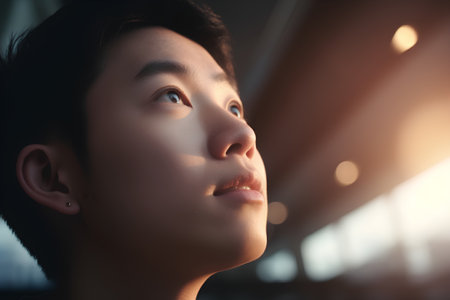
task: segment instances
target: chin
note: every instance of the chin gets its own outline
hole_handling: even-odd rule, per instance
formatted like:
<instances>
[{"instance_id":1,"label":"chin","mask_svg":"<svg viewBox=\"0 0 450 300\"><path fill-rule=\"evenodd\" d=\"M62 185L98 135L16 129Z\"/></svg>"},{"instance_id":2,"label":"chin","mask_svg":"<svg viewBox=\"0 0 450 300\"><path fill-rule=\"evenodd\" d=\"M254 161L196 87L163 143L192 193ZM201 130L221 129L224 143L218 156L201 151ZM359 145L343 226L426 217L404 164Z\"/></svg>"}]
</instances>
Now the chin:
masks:
<instances>
[{"instance_id":1,"label":"chin","mask_svg":"<svg viewBox=\"0 0 450 300\"><path fill-rule=\"evenodd\" d=\"M222 252L222 257L220 266L218 271L223 271L238 267L256 260L262 256L266 248L267 244L267 236L265 230L262 232L254 233L249 233L233 242L227 243L226 248L221 250L227 250Z\"/></svg>"},{"instance_id":2,"label":"chin","mask_svg":"<svg viewBox=\"0 0 450 300\"><path fill-rule=\"evenodd\" d=\"M260 233L259 235L254 235L247 241L245 246L244 249L242 259L243 257L242 263L240 264L245 264L253 261L256 260L262 256L266 248L267 244L267 236L265 230L264 233Z\"/></svg>"}]
</instances>

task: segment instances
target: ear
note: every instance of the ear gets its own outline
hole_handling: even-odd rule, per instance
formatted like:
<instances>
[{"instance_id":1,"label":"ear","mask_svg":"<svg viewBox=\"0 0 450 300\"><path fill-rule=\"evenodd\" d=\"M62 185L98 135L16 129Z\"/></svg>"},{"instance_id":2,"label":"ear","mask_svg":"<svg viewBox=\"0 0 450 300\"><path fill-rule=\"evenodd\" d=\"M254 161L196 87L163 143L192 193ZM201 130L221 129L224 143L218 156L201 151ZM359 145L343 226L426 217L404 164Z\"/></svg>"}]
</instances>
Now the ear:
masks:
<instances>
[{"instance_id":1,"label":"ear","mask_svg":"<svg viewBox=\"0 0 450 300\"><path fill-rule=\"evenodd\" d=\"M78 200L76 196L80 191L75 190L79 187L76 176L77 174L73 168L73 163L67 153L63 153L61 147L49 145L35 144L31 144L23 148L18 155L16 167L16 173L19 183L27 195L40 204L64 214L73 215L78 213L80 208Z\"/></svg>"}]
</instances>

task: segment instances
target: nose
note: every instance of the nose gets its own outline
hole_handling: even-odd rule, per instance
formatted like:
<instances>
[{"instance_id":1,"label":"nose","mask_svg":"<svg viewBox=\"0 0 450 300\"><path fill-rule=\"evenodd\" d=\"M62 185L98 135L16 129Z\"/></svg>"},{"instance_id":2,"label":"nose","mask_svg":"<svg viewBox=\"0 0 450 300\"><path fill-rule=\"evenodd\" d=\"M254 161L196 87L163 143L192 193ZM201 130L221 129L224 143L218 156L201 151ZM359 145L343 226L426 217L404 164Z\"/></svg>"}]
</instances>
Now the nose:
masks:
<instances>
[{"instance_id":1,"label":"nose","mask_svg":"<svg viewBox=\"0 0 450 300\"><path fill-rule=\"evenodd\" d=\"M216 119L216 125L214 130L210 134L208 141L208 150L213 157L217 159L224 159L233 155L245 156L250 159L253 157L256 150L256 136L254 131L245 121L238 119L234 116L230 114L223 120Z\"/></svg>"}]
</instances>

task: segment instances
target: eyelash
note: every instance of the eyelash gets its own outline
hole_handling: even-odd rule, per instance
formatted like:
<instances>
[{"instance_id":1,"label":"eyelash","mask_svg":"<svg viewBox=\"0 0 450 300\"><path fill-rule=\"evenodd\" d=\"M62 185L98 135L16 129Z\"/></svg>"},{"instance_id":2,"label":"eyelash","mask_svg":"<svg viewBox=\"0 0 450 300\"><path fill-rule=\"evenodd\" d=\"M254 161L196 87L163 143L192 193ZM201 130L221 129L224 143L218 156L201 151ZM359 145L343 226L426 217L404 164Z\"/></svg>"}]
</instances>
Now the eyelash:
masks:
<instances>
[{"instance_id":1,"label":"eyelash","mask_svg":"<svg viewBox=\"0 0 450 300\"><path fill-rule=\"evenodd\" d=\"M241 103L237 102L238 101L233 101L229 104L228 108L232 114L234 114L230 109L234 107L237 107L238 110L240 115L238 116L236 115L237 118L244 119L244 111L242 106Z\"/></svg>"},{"instance_id":2,"label":"eyelash","mask_svg":"<svg viewBox=\"0 0 450 300\"><path fill-rule=\"evenodd\" d=\"M176 87L171 86L169 87L165 87L158 90L154 93L156 95L152 97L154 102L157 102L161 97L170 93L175 93L180 98L184 105L189 106L187 107L192 107L191 103L190 102L186 96L181 90Z\"/></svg>"},{"instance_id":3,"label":"eyelash","mask_svg":"<svg viewBox=\"0 0 450 300\"><path fill-rule=\"evenodd\" d=\"M170 87L165 87L158 90L154 93L155 95L153 98L155 103L161 97L170 93L176 93L183 103L185 105L192 108L192 105L185 94L178 88L173 86L168 86ZM228 110L229 110L234 107L238 109L240 116L236 115L237 118L245 120L243 107L241 103L236 101L232 101L228 106ZM230 111L233 115L234 113Z\"/></svg>"}]
</instances>

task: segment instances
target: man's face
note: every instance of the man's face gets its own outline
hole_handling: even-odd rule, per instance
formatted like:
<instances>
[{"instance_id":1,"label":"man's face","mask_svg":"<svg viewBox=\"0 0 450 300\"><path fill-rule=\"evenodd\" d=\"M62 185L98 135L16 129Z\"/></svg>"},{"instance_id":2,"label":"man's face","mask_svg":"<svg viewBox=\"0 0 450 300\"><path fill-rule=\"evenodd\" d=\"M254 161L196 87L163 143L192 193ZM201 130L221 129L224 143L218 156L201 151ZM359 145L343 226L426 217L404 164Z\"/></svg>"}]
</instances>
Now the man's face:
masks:
<instances>
[{"instance_id":1,"label":"man's face","mask_svg":"<svg viewBox=\"0 0 450 300\"><path fill-rule=\"evenodd\" d=\"M196 43L172 31L162 28L147 28L133 32L118 40L109 51L103 71L90 90L87 97L88 143L92 171L89 181L92 196L81 204L81 214L90 231L121 251L144 257L153 254L174 256L173 260L179 262L188 260L200 267L199 262L204 262L206 268L228 267L250 261L260 256L266 247L266 224L267 204L266 177L263 162L255 146L255 134L242 117L241 102L237 93L227 80L223 71L206 50Z\"/></svg>"}]
</instances>

